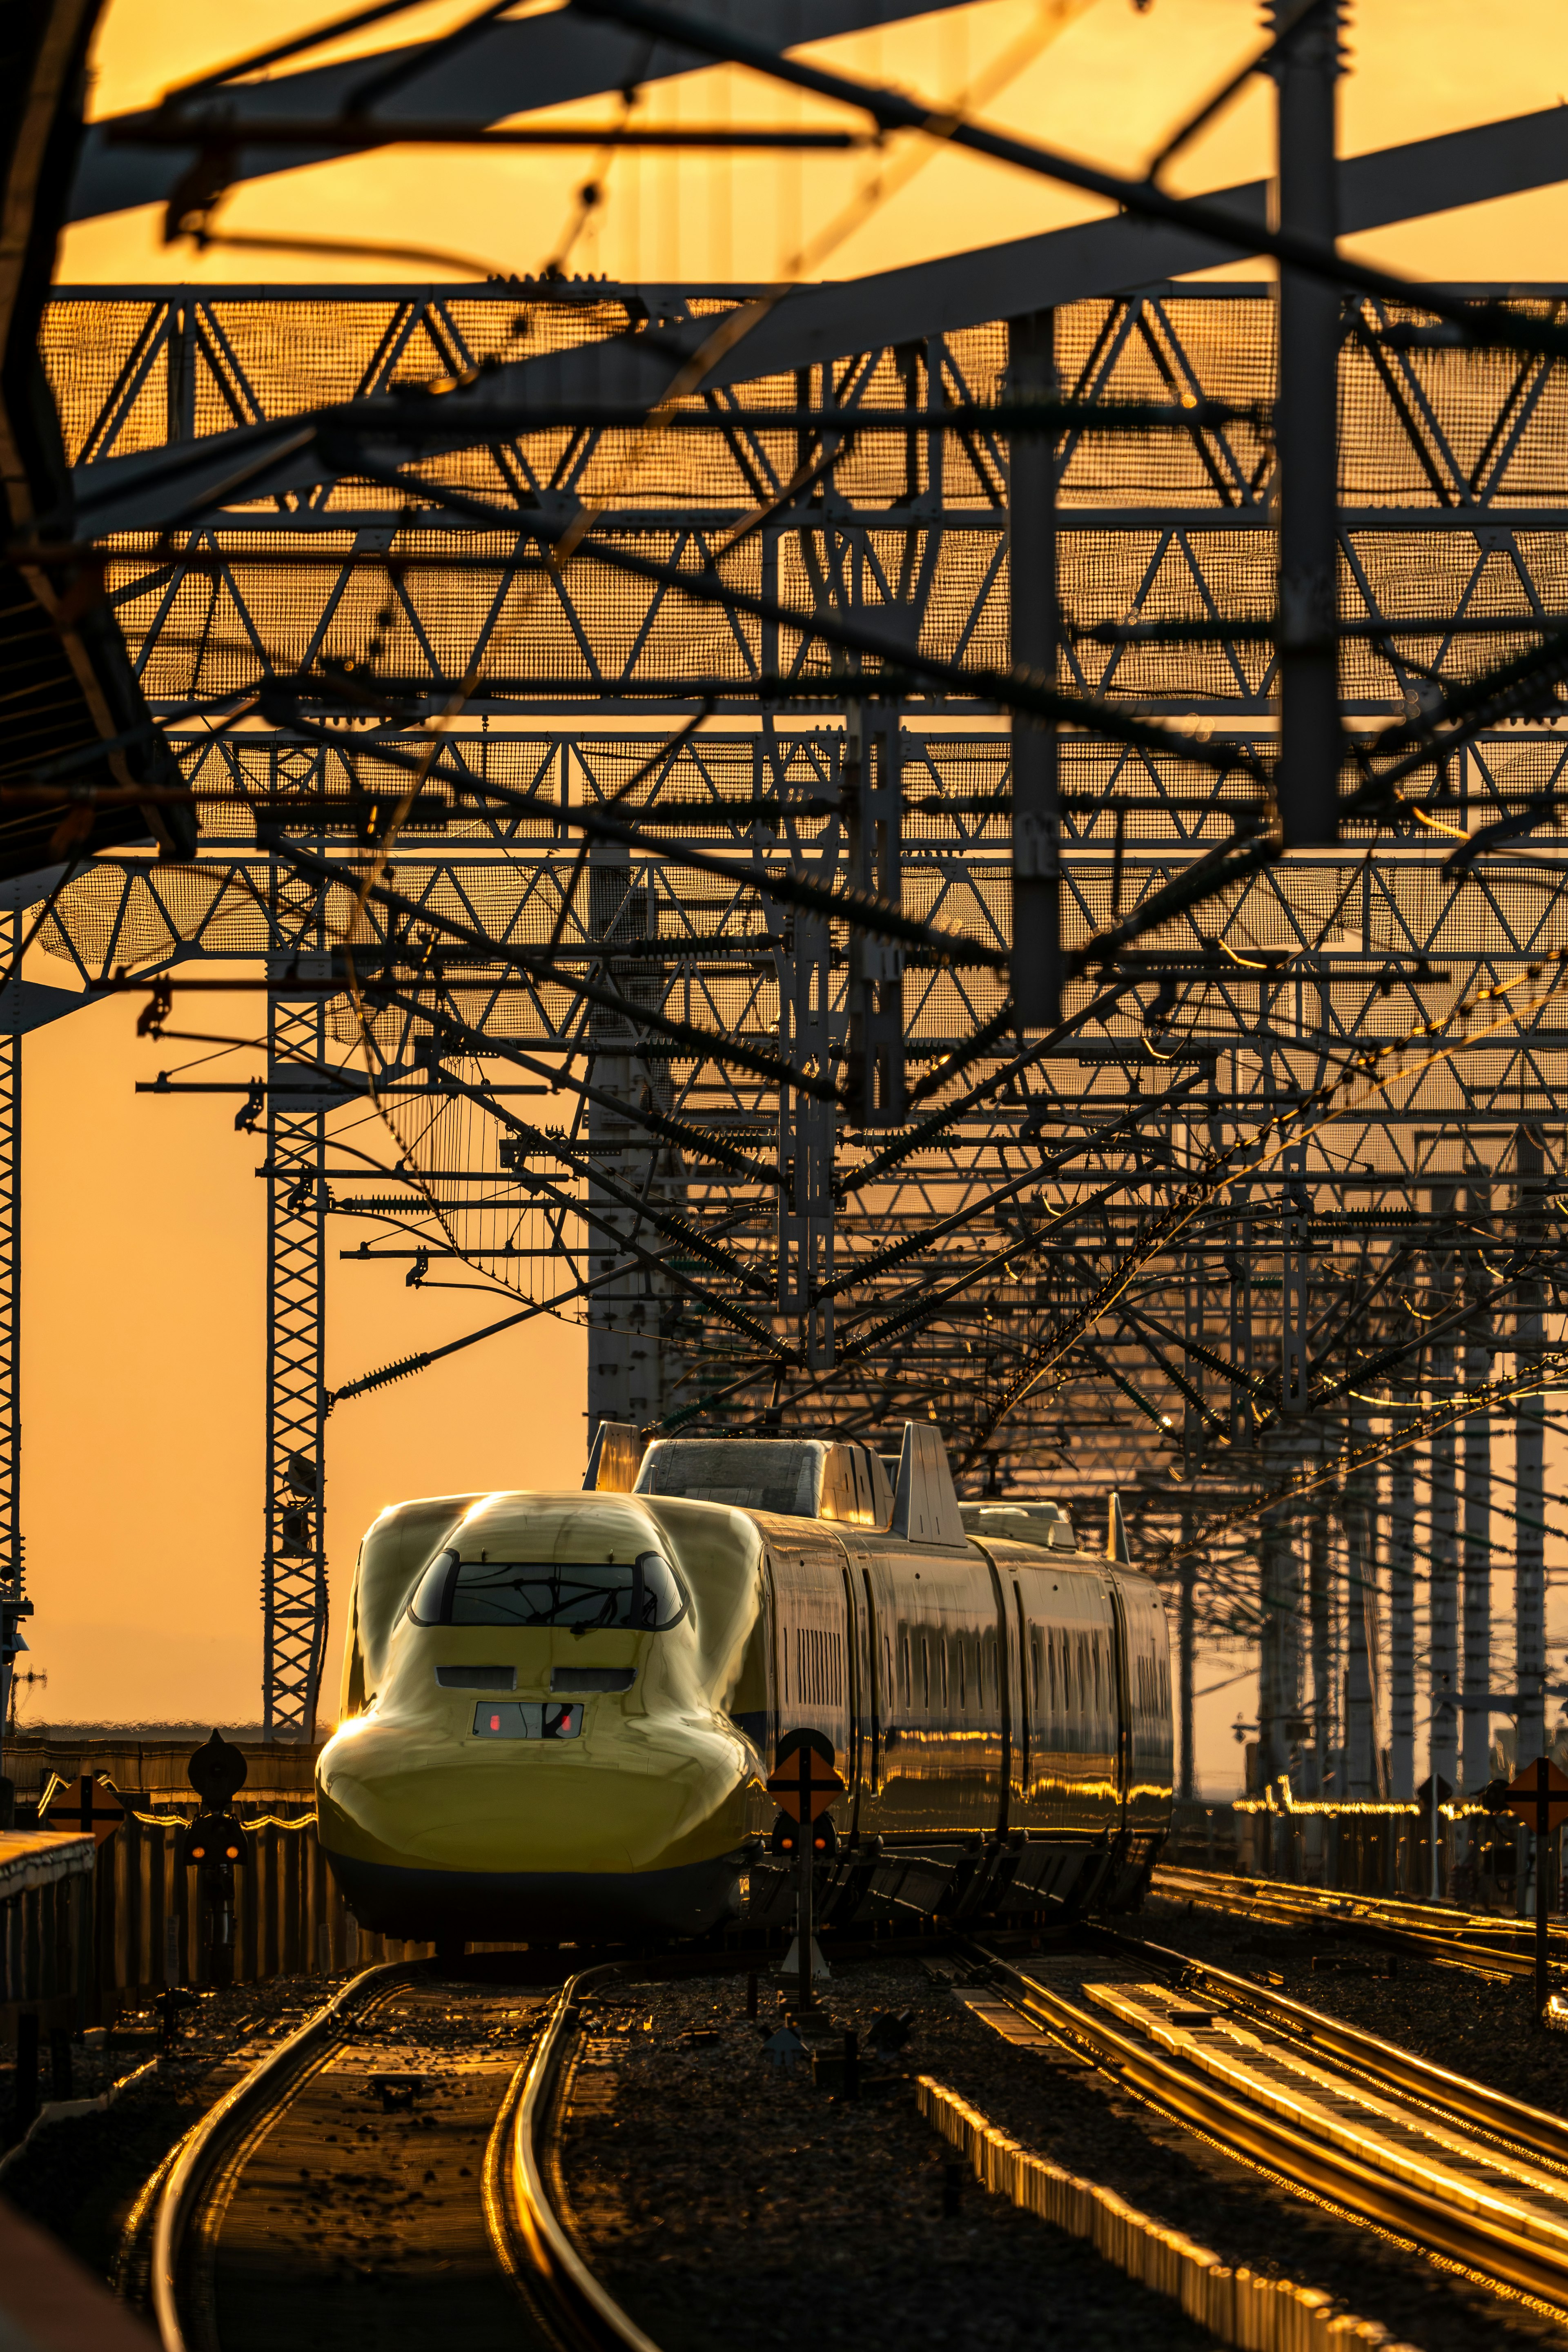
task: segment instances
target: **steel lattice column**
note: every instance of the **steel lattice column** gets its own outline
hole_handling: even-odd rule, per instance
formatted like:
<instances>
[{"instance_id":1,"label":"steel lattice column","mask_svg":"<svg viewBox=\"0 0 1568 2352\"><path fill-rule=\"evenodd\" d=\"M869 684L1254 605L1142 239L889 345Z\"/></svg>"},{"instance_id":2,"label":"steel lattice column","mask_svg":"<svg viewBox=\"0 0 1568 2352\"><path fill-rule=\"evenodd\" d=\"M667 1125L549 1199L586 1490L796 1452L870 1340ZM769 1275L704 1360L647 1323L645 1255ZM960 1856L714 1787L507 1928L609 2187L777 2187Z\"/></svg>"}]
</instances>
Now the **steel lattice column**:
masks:
<instances>
[{"instance_id":1,"label":"steel lattice column","mask_svg":"<svg viewBox=\"0 0 1568 2352\"><path fill-rule=\"evenodd\" d=\"M1515 1612L1518 1699L1516 1769L1534 1761L1546 1748L1544 1683L1546 1672L1544 1534L1544 1412L1540 1392L1521 1398L1516 1419L1515 1451L1517 1530ZM1541 1246L1544 1152L1534 1130L1521 1128L1517 1140L1517 1246L1525 1251ZM1538 1278L1520 1286L1516 1320L1516 1369L1522 1370L1536 1358L1544 1336L1544 1287Z\"/></svg>"},{"instance_id":2,"label":"steel lattice column","mask_svg":"<svg viewBox=\"0 0 1568 2352\"><path fill-rule=\"evenodd\" d=\"M1012 989L1020 1024L1050 1028L1059 1019L1061 990L1060 823L1058 735L1054 727L1018 716L1010 724L1013 802ZM1058 676L1059 623L1057 551L1058 446L1051 436L1023 434L1012 440L1009 456L1009 625L1011 663L1055 686ZM1055 400L1060 393L1055 350L1055 312L1047 309L1008 321L1007 394L1014 400Z\"/></svg>"},{"instance_id":3,"label":"steel lattice column","mask_svg":"<svg viewBox=\"0 0 1568 2352\"><path fill-rule=\"evenodd\" d=\"M809 1370L829 1370L834 1362L833 1300L816 1296L833 1276L834 1222L833 1171L837 1118L836 1106L783 1086L779 1094L779 1152L782 1176L778 1214L778 1303L780 1313L796 1319ZM836 1064L830 927L826 918L797 910L792 926L792 943L780 956L780 1049L795 1066L830 1076Z\"/></svg>"},{"instance_id":4,"label":"steel lattice column","mask_svg":"<svg viewBox=\"0 0 1568 2352\"><path fill-rule=\"evenodd\" d=\"M628 1261L615 1286L597 1294L588 1325L587 1431L590 1441L601 1420L648 1428L665 1411L662 1337L679 1313L679 1297L660 1275ZM603 971L629 1005L658 1003L659 988L634 950L658 926L650 917L647 877L636 879L625 854L595 843L588 857L588 934L597 942L633 949L629 955L606 954ZM683 1170L676 1149L652 1146L637 1123L595 1100L587 1106L586 1127L596 1166L660 1207L681 1200ZM588 1020L595 1057L589 1071L596 1087L618 1100L669 1110L671 1102L667 1067L640 1055L633 1020L595 1005ZM649 1249L659 1247L658 1233L619 1197L590 1180L587 1195L601 1223L590 1230L590 1267L595 1275L610 1270L616 1255L605 1225Z\"/></svg>"},{"instance_id":5,"label":"steel lattice column","mask_svg":"<svg viewBox=\"0 0 1568 2352\"><path fill-rule=\"evenodd\" d=\"M23 1594L25 1560L21 1520L21 1426L20 1396L22 1046L16 950L21 919L15 916L6 927L6 960L13 964L12 982L0 1004L0 1744L9 1717L12 1676L21 1618L27 1612ZM0 1806L0 1827L8 1821L8 1812Z\"/></svg>"},{"instance_id":6,"label":"steel lattice column","mask_svg":"<svg viewBox=\"0 0 1568 2352\"><path fill-rule=\"evenodd\" d=\"M1286 268L1279 276L1279 394L1277 404L1280 738L1277 793L1286 845L1330 845L1336 839L1338 776L1343 741L1338 709L1337 574L1337 415L1341 296L1333 284ZM1273 69L1278 85L1278 200L1280 226L1331 247L1337 235L1335 150L1339 34L1339 0L1320 0L1299 19L1295 0L1272 0L1267 14L1277 31L1287 25Z\"/></svg>"},{"instance_id":7,"label":"steel lattice column","mask_svg":"<svg viewBox=\"0 0 1568 2352\"><path fill-rule=\"evenodd\" d=\"M901 902L904 875L901 835L903 740L898 708L850 706L844 770L844 798L847 814L847 862L851 887L899 908ZM906 1117L904 981L905 950L901 943L856 930L849 942L849 1119L865 1128L897 1126Z\"/></svg>"},{"instance_id":8,"label":"steel lattice column","mask_svg":"<svg viewBox=\"0 0 1568 2352\"><path fill-rule=\"evenodd\" d=\"M328 1630L323 1475L325 1195L321 1174L325 1131L325 1000L319 994L303 1002L280 992L269 996L267 1122L268 1270L266 1525L263 1689L264 1738L286 1740L313 1739ZM294 973L293 958L272 961Z\"/></svg>"}]
</instances>

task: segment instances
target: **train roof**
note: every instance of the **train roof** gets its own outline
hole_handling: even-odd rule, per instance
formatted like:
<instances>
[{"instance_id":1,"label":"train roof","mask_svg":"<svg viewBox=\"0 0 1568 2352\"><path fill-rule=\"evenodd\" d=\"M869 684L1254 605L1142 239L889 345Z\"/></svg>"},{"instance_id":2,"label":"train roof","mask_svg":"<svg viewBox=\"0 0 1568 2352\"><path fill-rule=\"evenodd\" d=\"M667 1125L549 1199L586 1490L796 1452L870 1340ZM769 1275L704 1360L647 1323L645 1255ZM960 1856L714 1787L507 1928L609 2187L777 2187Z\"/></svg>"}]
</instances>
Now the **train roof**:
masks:
<instances>
[{"instance_id":1,"label":"train roof","mask_svg":"<svg viewBox=\"0 0 1568 2352\"><path fill-rule=\"evenodd\" d=\"M1005 1538L1053 1549L1077 1552L1078 1543L1071 1519L1058 1505L1051 1501L995 1499L984 1501L963 1501L959 1507L965 1531L973 1536Z\"/></svg>"},{"instance_id":2,"label":"train roof","mask_svg":"<svg viewBox=\"0 0 1568 2352\"><path fill-rule=\"evenodd\" d=\"M600 1425L584 1480L585 1489L710 1501L778 1516L826 1520L889 1531L916 1543L963 1545L967 1538L940 1432L927 1423L908 1423L891 1481L882 1457L861 1441L815 1437L756 1438L746 1436L656 1440L642 1453L636 1433L610 1423Z\"/></svg>"}]
</instances>

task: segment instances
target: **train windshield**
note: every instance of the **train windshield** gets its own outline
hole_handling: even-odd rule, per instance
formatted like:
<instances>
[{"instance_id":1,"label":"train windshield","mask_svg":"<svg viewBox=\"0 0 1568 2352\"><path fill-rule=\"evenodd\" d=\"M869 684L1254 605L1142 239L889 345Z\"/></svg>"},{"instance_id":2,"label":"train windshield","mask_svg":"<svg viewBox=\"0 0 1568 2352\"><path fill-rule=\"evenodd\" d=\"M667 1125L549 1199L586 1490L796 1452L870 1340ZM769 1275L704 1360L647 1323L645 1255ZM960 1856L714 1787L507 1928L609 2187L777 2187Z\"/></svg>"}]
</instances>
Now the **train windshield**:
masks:
<instances>
[{"instance_id":1,"label":"train windshield","mask_svg":"<svg viewBox=\"0 0 1568 2352\"><path fill-rule=\"evenodd\" d=\"M425 1571L410 1604L412 1621L422 1625L568 1627L580 1632L597 1628L664 1631L686 1613L687 1597L673 1570L660 1555L648 1551L631 1562L559 1562L544 1564L463 1560L451 1549L441 1552Z\"/></svg>"}]
</instances>

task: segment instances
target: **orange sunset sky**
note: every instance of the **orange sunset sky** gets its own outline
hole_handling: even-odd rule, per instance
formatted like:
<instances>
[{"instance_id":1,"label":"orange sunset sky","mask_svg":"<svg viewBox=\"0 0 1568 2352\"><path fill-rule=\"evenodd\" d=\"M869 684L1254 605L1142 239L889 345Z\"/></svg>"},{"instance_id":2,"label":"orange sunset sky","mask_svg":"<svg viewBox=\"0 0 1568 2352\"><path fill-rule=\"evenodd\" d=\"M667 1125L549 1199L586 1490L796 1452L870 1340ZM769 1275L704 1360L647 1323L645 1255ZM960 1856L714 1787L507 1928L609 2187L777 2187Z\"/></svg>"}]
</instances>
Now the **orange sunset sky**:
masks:
<instances>
[{"instance_id":1,"label":"orange sunset sky","mask_svg":"<svg viewBox=\"0 0 1568 2352\"><path fill-rule=\"evenodd\" d=\"M38 1032L26 1045L24 1493L35 1664L49 1679L22 1694L21 1720L255 1721L258 1713L264 1210L258 1139L235 1134L223 1098L151 1101L132 1088L209 1050L134 1039L135 1003L110 1000ZM1259 42L1259 10L1247 0L992 0L823 47L832 62L951 100L1015 50L1024 62L983 108L988 119L1123 169L1141 169L1169 131ZM359 1532L384 1502L410 1493L577 1482L584 1453L584 1340L577 1328L546 1319L340 1411L328 1425L328 1509L337 1634ZM244 235L414 240L508 271L532 272L555 253L593 157L579 151L500 158L403 149L254 183L229 201L218 225ZM881 159L616 161L605 197L569 266L614 277L772 278L847 209L879 169L902 173L905 142ZM1568 7L1560 0L1363 0L1350 13L1340 146L1352 153L1568 101ZM1100 208L1070 192L967 158L939 153L814 262L810 275L848 277L1081 219ZM153 101L164 88L319 20L324 9L271 0L109 0L97 45L91 110L100 116ZM1354 249L1421 277L1568 281L1568 187L1458 212L1367 238ZM57 277L77 283L429 278L428 268L163 245L157 207L73 226L60 243ZM397 1273L337 1265L342 1223L331 1225L330 1385L504 1312L471 1292L409 1294ZM842 121L751 78L718 69L649 91L645 121ZM1182 191L1267 174L1272 160L1268 96L1256 84L1172 174ZM1220 1725L1253 1703L1243 1682L1205 1712L1205 1772L1214 1791L1233 1781L1236 1759ZM363 49L449 26L468 9L430 5L360 37ZM257 999L207 1000L185 1025L242 1035L257 1026ZM261 1057L246 1051L203 1075L257 1076ZM59 986L65 968L35 952L28 972ZM614 119L608 98L574 110L586 122Z\"/></svg>"}]
</instances>

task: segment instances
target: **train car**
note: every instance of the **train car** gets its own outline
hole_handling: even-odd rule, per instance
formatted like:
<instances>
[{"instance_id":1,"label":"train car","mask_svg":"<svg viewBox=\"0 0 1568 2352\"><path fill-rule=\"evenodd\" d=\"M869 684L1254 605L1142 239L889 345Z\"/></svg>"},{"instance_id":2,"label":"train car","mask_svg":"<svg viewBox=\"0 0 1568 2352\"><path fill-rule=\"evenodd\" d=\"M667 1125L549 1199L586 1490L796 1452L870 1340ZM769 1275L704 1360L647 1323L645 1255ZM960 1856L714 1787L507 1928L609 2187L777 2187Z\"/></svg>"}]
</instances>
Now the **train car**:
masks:
<instances>
[{"instance_id":1,"label":"train car","mask_svg":"<svg viewBox=\"0 0 1568 2352\"><path fill-rule=\"evenodd\" d=\"M937 1431L910 1423L898 1458L829 1439L658 1440L643 1451L632 1432L601 1427L583 1492L468 1495L408 1501L384 1511L362 1544L345 1648L342 1719L317 1769L321 1840L352 1910L371 1929L436 1941L694 1936L737 1918L773 1925L794 1910L793 1868L769 1853L775 1811L763 1787L783 1736L808 1728L830 1740L847 1791L833 1811L837 1851L822 1864L817 1916L832 1923L1126 1906L1137 1900L1170 1822L1172 1741L1167 1625L1157 1588L1125 1559L1080 1550L1068 1518L1048 1503L959 1503Z\"/></svg>"}]
</instances>

